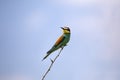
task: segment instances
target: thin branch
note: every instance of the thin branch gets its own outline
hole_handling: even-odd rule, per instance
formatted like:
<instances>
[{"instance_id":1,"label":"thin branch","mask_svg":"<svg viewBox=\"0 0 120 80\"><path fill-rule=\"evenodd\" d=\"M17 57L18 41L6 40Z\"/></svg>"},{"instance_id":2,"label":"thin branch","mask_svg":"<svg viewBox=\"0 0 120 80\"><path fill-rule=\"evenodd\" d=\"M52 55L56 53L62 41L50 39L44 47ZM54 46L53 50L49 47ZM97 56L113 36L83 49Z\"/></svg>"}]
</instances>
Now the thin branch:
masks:
<instances>
[{"instance_id":1,"label":"thin branch","mask_svg":"<svg viewBox=\"0 0 120 80\"><path fill-rule=\"evenodd\" d=\"M51 63L49 67L45 73L42 78L42 80L44 80L47 74L48 74L52 67L54 63L59 56L64 47L62 47L58 54L53 60L51 59L50 58L51 62Z\"/></svg>"}]
</instances>

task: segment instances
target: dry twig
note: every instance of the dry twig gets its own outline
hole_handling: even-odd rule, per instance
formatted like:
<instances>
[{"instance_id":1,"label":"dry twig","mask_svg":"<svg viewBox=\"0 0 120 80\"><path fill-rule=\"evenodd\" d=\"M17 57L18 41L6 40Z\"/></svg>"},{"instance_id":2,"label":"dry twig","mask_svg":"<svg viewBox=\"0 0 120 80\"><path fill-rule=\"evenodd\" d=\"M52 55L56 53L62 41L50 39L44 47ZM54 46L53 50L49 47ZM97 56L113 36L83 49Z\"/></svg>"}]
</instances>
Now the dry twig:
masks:
<instances>
[{"instance_id":1,"label":"dry twig","mask_svg":"<svg viewBox=\"0 0 120 80\"><path fill-rule=\"evenodd\" d=\"M59 56L64 47L62 47L58 54L53 60L51 59L50 58L51 62L51 63L49 67L45 73L42 78L42 80L44 80L46 76L51 69L54 63Z\"/></svg>"}]
</instances>

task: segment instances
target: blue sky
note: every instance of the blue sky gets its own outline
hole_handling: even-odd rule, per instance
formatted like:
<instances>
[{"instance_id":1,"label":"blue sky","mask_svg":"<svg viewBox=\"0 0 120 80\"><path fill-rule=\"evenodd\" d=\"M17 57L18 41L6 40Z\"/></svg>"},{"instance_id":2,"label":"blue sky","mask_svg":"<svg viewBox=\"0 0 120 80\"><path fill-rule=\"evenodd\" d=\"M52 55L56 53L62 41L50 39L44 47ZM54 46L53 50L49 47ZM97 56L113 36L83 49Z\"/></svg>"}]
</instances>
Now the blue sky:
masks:
<instances>
[{"instance_id":1,"label":"blue sky","mask_svg":"<svg viewBox=\"0 0 120 80\"><path fill-rule=\"evenodd\" d=\"M55 79L64 80L119 80L120 78L120 26L119 28L120 22L120 0L110 0L112 1L104 0L90 0L92 1L86 0L18 0L1 0L0 3L0 60L0 80L40 80L43 74L49 66L50 62L49 58L53 58L54 58L58 51L54 52L48 59L42 62L42 58L44 57L46 53L52 46L56 40L62 33L60 27L65 26L69 26L71 30L71 39L68 45L64 49L49 73L46 78L46 80L57 80Z\"/></svg>"}]
</instances>

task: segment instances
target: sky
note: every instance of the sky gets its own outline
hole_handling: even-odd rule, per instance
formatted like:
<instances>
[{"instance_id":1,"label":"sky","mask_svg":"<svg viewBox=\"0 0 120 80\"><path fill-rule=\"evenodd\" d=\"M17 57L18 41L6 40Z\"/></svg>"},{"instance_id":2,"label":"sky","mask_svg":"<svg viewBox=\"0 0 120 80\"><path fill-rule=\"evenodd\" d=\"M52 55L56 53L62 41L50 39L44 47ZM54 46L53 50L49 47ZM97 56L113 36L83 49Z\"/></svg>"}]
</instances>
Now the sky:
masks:
<instances>
[{"instance_id":1,"label":"sky","mask_svg":"<svg viewBox=\"0 0 120 80\"><path fill-rule=\"evenodd\" d=\"M120 80L120 23L120 0L0 0L0 80L40 80L50 64L50 58L54 58L58 54L59 50L50 55L45 61L41 61L42 59L55 42L58 37L62 34L62 30L59 28L66 26L70 27L71 31L71 37L70 41L66 47L65 47L60 56L56 61L48 75L47 75L45 80Z\"/></svg>"}]
</instances>

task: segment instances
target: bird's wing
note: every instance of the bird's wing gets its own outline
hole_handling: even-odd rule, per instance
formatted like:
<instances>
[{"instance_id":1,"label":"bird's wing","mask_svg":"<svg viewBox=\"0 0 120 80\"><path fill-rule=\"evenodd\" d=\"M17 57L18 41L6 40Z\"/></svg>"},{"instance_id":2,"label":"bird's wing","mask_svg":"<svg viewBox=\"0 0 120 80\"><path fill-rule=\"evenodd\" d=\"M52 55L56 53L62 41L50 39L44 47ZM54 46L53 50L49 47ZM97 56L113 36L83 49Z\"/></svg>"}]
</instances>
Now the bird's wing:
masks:
<instances>
[{"instance_id":1,"label":"bird's wing","mask_svg":"<svg viewBox=\"0 0 120 80\"><path fill-rule=\"evenodd\" d=\"M52 52L60 48L61 47L61 43L64 41L65 37L65 36L62 35L59 39L58 37L58 39L51 49L47 52L47 54L43 59L43 60L47 58Z\"/></svg>"},{"instance_id":2,"label":"bird's wing","mask_svg":"<svg viewBox=\"0 0 120 80\"><path fill-rule=\"evenodd\" d=\"M62 36L58 38L58 39L51 49L46 53L49 54L58 49L63 45L60 44L64 41L65 37L63 34Z\"/></svg>"},{"instance_id":3,"label":"bird's wing","mask_svg":"<svg viewBox=\"0 0 120 80\"><path fill-rule=\"evenodd\" d=\"M59 45L63 40L64 42L65 36L62 35L57 41L56 40L55 46Z\"/></svg>"}]
</instances>

